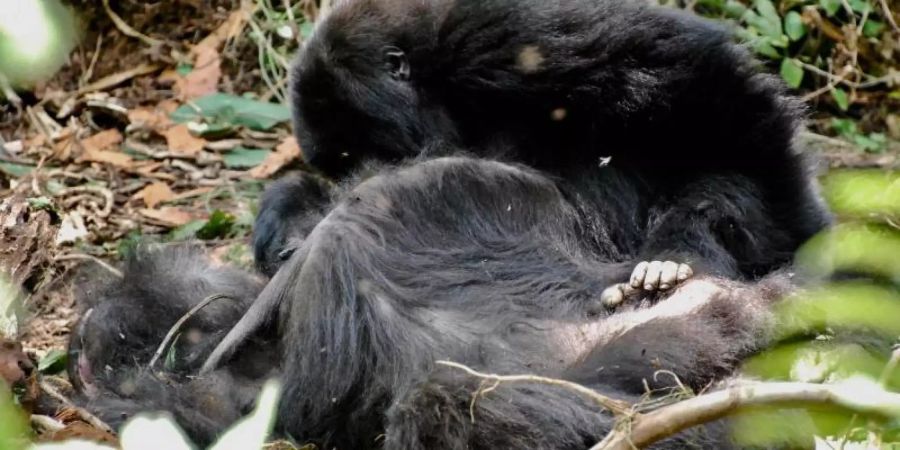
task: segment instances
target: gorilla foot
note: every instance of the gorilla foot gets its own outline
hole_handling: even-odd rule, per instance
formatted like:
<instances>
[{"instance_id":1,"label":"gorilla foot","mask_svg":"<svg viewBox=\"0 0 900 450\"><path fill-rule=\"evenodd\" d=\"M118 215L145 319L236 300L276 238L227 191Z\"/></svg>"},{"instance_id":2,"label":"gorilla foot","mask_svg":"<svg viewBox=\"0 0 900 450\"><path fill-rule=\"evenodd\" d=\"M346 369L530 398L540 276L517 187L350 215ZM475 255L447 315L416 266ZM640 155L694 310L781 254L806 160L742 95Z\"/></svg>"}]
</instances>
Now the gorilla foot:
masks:
<instances>
[{"instance_id":1,"label":"gorilla foot","mask_svg":"<svg viewBox=\"0 0 900 450\"><path fill-rule=\"evenodd\" d=\"M681 264L671 261L642 261L636 265L631 275L629 282L616 284L605 289L601 294L601 301L605 307L614 307L619 305L627 298L641 292L648 292L665 291L690 278L693 274L691 267L686 264Z\"/></svg>"}]
</instances>

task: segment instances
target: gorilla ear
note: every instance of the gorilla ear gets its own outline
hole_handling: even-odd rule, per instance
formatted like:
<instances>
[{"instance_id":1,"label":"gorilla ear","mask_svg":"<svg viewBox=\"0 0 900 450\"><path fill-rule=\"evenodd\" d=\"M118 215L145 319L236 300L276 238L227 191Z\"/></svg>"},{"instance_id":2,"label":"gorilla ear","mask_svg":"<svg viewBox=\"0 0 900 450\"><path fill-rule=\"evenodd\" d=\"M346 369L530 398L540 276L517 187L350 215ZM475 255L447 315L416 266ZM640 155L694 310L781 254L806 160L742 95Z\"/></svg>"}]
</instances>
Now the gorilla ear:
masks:
<instances>
[{"instance_id":1,"label":"gorilla ear","mask_svg":"<svg viewBox=\"0 0 900 450\"><path fill-rule=\"evenodd\" d=\"M391 77L398 80L405 81L409 79L410 73L410 69L408 60L404 52L396 47L390 46L385 48L383 53L385 66Z\"/></svg>"}]
</instances>

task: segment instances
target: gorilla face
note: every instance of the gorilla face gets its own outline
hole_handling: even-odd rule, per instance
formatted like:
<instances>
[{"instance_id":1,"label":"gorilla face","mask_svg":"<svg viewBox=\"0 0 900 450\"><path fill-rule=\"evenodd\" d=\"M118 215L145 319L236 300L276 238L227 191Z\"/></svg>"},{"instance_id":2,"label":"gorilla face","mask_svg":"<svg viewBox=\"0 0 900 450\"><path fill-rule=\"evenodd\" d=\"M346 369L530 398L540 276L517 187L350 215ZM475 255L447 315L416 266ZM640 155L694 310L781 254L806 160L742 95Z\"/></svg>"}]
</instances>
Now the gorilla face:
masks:
<instances>
[{"instance_id":1,"label":"gorilla face","mask_svg":"<svg viewBox=\"0 0 900 450\"><path fill-rule=\"evenodd\" d=\"M416 38L408 35L384 33L384 24L397 19L384 2L340 2L307 41L294 66L291 79L294 128L306 162L330 175L339 175L356 165L364 157L391 161L416 155L431 142L453 141L455 132L441 106L426 99L416 82L417 68L409 52L415 47L417 54L422 46L412 43ZM402 13L408 17L410 10Z\"/></svg>"}]
</instances>

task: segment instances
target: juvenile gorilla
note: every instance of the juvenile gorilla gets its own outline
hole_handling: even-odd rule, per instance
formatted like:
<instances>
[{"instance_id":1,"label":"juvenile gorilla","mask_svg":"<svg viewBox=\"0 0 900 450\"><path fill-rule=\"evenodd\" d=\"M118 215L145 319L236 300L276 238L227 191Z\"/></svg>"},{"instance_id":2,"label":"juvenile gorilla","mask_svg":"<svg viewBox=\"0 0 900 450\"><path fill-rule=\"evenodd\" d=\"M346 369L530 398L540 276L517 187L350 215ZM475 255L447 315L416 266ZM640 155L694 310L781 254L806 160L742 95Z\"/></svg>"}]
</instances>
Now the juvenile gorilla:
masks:
<instances>
[{"instance_id":1,"label":"juvenile gorilla","mask_svg":"<svg viewBox=\"0 0 900 450\"><path fill-rule=\"evenodd\" d=\"M198 443L210 443L218 433L250 410L264 377L277 376L280 352L277 341L256 337L249 341L245 352L226 367L196 380L197 371L212 349L238 320L262 289L264 283L255 275L212 263L199 246L178 245L158 248L139 248L125 261L121 277L92 272L87 274L88 281L79 284L78 304L86 308L70 339L68 376L82 397L81 401L107 423L117 428L132 415L140 411L166 410L172 413ZM211 295L223 295L193 315L178 329L178 337L154 367L147 367L170 328L195 305Z\"/></svg>"},{"instance_id":2,"label":"juvenile gorilla","mask_svg":"<svg viewBox=\"0 0 900 450\"><path fill-rule=\"evenodd\" d=\"M462 148L474 154L521 162L550 173L563 194L583 206L584 235L601 247L612 241L616 248L599 248L614 260L628 263L611 281L624 294L630 284L651 290L674 286L671 263L667 274L658 264L647 271L640 261L672 261L689 264L694 272L740 279L755 279L788 262L796 247L828 223L829 217L811 186L804 164L791 143L802 116L800 103L785 94L778 78L759 72L757 64L721 25L641 1L601 0L342 0L318 25L297 59L291 81L296 133L307 162L338 178L368 159L393 161ZM282 253L295 222L265 219L257 224L256 252L262 266L278 266L267 255ZM315 208L304 191L287 191L265 204L260 217L278 217L279 212ZM749 191L748 204L726 212L717 203L695 201L702 191L716 191L740 204Z\"/></svg>"},{"instance_id":3,"label":"juvenile gorilla","mask_svg":"<svg viewBox=\"0 0 900 450\"><path fill-rule=\"evenodd\" d=\"M535 384L503 385L477 399L472 422L468 410L480 380L435 363L444 358L491 373L528 373L573 380L619 399L635 401L646 391L676 384L671 378L653 376L659 370L669 371L697 390L729 374L742 357L766 344L770 306L788 286L781 275L748 286L718 279L692 280L652 307L625 306L614 314L590 306L608 283L611 263L579 234L584 226L578 205L565 197L551 178L530 168L492 161L457 157L431 160L380 172L343 192L261 293L244 320L279 303L277 322L281 355L266 354L266 341L248 340L233 359L223 354L223 366L196 379L179 378L177 369L137 383L140 389L122 393L118 379L94 379L99 391L90 406L103 417L121 421L121 413L157 409L170 410L194 438L208 443L226 422L246 411L248 395L265 376L279 372L284 386L276 432L302 443L313 442L324 448L585 449L602 438L613 426L612 416L590 400L558 387ZM159 270L172 262L173 254L155 253L127 266L124 279L115 281L102 301L79 329L77 342L100 342L77 367L121 367L120 351L126 344L115 333L126 333L129 343L144 345L132 364L142 365L176 317L205 296L222 291L239 298L257 288L254 279L193 261L164 273ZM688 431L656 447L664 449L731 447L726 428L720 423ZM148 305L174 311L163 320L140 314ZM210 310L206 318L219 317L222 330L231 324L231 313ZM161 279L169 286L190 286L200 282L204 289L157 291ZM727 202L729 198L706 192L709 201Z\"/></svg>"}]
</instances>

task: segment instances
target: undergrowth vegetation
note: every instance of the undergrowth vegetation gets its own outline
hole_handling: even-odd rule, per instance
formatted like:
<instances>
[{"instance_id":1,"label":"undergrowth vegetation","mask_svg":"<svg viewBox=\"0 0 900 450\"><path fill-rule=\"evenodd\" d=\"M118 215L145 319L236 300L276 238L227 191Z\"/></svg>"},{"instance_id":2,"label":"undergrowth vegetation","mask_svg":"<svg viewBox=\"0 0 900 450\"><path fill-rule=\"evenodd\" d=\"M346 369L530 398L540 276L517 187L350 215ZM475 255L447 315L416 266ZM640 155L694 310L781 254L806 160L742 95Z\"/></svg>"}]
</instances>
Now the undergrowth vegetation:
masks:
<instances>
[{"instance_id":1,"label":"undergrowth vegetation","mask_svg":"<svg viewBox=\"0 0 900 450\"><path fill-rule=\"evenodd\" d=\"M896 6L885 0L669 0L664 3L692 9L699 14L728 21L734 24L739 39L746 41L758 55L770 64L772 70L779 72L789 86L798 90L816 108L817 128L821 131L843 137L868 152L881 152L887 149L889 136L895 139L900 138L900 45L900 29L896 22Z\"/></svg>"}]
</instances>

